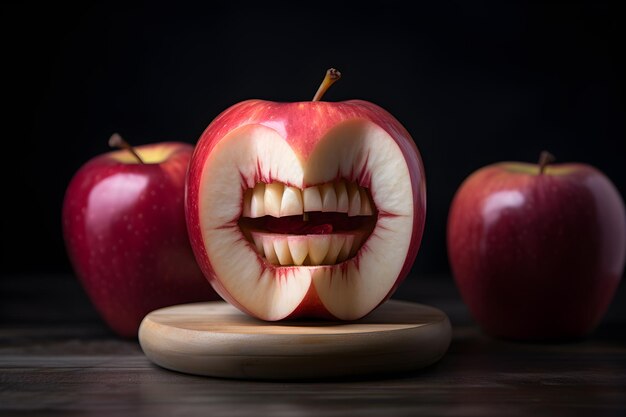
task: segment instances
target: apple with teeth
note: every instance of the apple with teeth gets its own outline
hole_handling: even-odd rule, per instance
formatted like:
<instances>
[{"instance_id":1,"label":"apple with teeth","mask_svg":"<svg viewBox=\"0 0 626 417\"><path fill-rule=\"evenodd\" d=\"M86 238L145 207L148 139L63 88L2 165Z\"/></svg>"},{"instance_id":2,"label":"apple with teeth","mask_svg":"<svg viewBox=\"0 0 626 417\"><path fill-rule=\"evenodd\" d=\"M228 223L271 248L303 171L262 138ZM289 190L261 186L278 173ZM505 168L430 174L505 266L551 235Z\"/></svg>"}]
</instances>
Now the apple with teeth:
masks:
<instances>
[{"instance_id":1,"label":"apple with teeth","mask_svg":"<svg viewBox=\"0 0 626 417\"><path fill-rule=\"evenodd\" d=\"M139 325L144 316L154 309L184 302L215 300L219 298L205 279L196 262L190 246L184 215L184 189L186 172L193 149L192 145L179 142L163 142L132 148L116 134L111 137L110 145L128 148L97 156L82 166L73 177L66 191L63 207L63 230L67 251L75 272L91 301L109 327L122 337L136 337Z\"/></svg>"},{"instance_id":2,"label":"apple with teeth","mask_svg":"<svg viewBox=\"0 0 626 417\"><path fill-rule=\"evenodd\" d=\"M425 223L426 200L424 171L419 151L406 129L390 113L368 101L321 102L320 97L340 74L330 69L313 101L289 103L249 100L233 105L215 118L200 137L191 161L187 179L186 215L192 246L200 267L217 292L230 303L252 316L269 321L300 317L352 320L363 317L389 298L410 270L419 248Z\"/></svg>"},{"instance_id":3,"label":"apple with teeth","mask_svg":"<svg viewBox=\"0 0 626 417\"><path fill-rule=\"evenodd\" d=\"M449 259L460 293L478 324L491 335L515 339L564 339L585 336L595 328L608 307L621 279L626 258L626 212L620 194L610 180L595 167L579 163L549 164L552 158L549 153L543 152L539 164L515 162L496 163L477 170L462 183L454 197L449 213L447 237Z\"/></svg>"}]
</instances>

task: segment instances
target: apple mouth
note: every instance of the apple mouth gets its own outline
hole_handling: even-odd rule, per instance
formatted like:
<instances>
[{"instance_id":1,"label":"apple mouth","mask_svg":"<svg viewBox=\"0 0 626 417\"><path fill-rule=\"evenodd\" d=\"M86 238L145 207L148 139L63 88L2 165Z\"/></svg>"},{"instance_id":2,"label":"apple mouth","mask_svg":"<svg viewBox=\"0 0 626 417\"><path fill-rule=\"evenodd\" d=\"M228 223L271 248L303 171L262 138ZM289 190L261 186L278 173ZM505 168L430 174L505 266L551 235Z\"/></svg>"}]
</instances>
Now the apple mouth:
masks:
<instances>
[{"instance_id":1,"label":"apple mouth","mask_svg":"<svg viewBox=\"0 0 626 417\"><path fill-rule=\"evenodd\" d=\"M354 182L340 180L316 186L312 186L301 189L278 182L265 183L261 182L243 192L243 209L238 224L243 234L258 254L266 263L276 266L307 266L336 265L354 257L376 226L376 210L368 190Z\"/></svg>"}]
</instances>

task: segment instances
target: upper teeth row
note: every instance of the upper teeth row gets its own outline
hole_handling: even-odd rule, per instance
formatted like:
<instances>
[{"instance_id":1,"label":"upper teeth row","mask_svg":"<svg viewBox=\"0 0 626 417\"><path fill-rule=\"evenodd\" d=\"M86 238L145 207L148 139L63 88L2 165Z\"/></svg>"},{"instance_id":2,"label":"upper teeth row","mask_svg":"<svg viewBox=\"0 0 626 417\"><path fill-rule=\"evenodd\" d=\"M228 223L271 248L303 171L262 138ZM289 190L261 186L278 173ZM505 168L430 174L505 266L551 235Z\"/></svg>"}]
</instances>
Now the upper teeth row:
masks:
<instances>
[{"instance_id":1,"label":"upper teeth row","mask_svg":"<svg viewBox=\"0 0 626 417\"><path fill-rule=\"evenodd\" d=\"M248 189L244 192L243 201L243 216L253 218L262 217L266 215L277 217L296 215L301 215L305 212L319 211L324 212L337 212L346 213L350 216L369 215L373 214L372 205L365 189L352 182L339 181L332 183L327 183L320 186L307 187L303 190L276 182L268 184L258 182L253 189Z\"/></svg>"}]
</instances>

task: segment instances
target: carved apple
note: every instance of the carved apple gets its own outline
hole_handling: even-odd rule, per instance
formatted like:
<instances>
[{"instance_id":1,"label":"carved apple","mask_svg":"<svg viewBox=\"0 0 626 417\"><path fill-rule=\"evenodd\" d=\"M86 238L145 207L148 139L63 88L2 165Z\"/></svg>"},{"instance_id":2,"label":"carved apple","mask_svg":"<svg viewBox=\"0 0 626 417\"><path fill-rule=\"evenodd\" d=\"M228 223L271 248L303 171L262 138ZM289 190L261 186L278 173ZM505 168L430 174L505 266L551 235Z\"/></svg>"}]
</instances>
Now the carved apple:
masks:
<instances>
[{"instance_id":1,"label":"carved apple","mask_svg":"<svg viewBox=\"0 0 626 417\"><path fill-rule=\"evenodd\" d=\"M339 74L330 69L314 101L289 103L249 100L234 105L215 118L200 137L193 154L187 178L186 215L193 249L201 269L215 289L224 299L254 317L271 321L297 317L312 317L351 320L363 317L389 298L410 270L420 246L425 221L426 201L424 172L420 154L411 136L395 117L377 105L366 101L322 102L317 99Z\"/></svg>"}]
</instances>

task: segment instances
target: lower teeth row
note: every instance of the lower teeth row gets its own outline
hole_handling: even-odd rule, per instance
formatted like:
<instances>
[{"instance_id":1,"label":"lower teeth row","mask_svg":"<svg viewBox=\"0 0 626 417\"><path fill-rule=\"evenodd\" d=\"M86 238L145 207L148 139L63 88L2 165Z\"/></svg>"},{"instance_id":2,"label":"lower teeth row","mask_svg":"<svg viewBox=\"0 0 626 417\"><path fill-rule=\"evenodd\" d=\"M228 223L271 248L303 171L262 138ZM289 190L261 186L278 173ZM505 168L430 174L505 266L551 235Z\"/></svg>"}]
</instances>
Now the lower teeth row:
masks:
<instances>
[{"instance_id":1,"label":"lower teeth row","mask_svg":"<svg viewBox=\"0 0 626 417\"><path fill-rule=\"evenodd\" d=\"M361 245L364 237L363 233L343 233L308 235L289 235L251 231L251 236L257 251L261 255L271 264L285 266L291 265L295 266L306 265L304 266L332 265L340 263L354 256Z\"/></svg>"}]
</instances>

